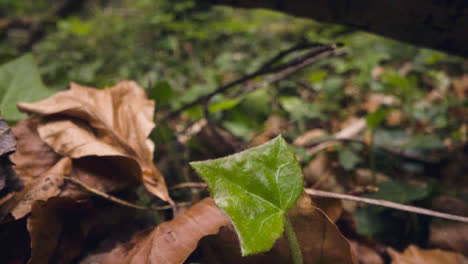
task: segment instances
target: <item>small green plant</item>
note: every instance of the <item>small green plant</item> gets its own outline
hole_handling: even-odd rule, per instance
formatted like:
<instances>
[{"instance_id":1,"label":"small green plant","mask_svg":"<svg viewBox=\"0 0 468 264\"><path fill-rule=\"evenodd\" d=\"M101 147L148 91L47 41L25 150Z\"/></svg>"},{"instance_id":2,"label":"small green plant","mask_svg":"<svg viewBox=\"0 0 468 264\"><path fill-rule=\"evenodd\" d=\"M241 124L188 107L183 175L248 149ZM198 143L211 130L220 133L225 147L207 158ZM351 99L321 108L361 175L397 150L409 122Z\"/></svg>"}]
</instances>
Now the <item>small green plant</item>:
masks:
<instances>
[{"instance_id":1,"label":"small green plant","mask_svg":"<svg viewBox=\"0 0 468 264\"><path fill-rule=\"evenodd\" d=\"M217 159L198 162L191 162L190 164L208 185L211 194L218 207L225 211L232 221L241 243L242 255L249 255L264 252L271 249L276 239L282 236L284 228L289 240L294 263L302 263L302 257L296 238L286 214L289 209L295 204L303 189L303 176L302 171L294 155L283 138L279 136L264 144L233 155Z\"/></svg>"}]
</instances>

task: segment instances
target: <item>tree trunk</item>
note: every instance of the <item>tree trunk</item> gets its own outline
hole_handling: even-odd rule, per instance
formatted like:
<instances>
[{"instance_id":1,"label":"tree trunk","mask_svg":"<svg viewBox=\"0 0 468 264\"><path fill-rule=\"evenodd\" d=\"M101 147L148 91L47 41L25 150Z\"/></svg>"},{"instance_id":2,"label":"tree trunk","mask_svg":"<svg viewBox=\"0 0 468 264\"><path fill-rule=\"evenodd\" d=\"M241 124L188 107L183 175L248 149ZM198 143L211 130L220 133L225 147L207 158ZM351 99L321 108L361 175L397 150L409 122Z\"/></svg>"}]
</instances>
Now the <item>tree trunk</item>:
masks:
<instances>
[{"instance_id":1,"label":"tree trunk","mask_svg":"<svg viewBox=\"0 0 468 264\"><path fill-rule=\"evenodd\" d=\"M210 0L211 3L250 8L266 8L280 11L301 17L311 18L323 22L340 24L363 30L417 45L436 49L457 55L468 57L468 0L462 0L342 0Z\"/></svg>"}]
</instances>

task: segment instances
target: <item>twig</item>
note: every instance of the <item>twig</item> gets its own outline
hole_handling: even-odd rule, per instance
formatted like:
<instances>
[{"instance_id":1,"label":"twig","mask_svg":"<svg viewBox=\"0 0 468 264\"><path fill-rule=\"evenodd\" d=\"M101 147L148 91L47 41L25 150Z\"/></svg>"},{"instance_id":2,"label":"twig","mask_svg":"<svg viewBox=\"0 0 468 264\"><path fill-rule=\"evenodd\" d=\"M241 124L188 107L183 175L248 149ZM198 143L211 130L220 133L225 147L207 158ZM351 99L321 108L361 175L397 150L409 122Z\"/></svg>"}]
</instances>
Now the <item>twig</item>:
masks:
<instances>
[{"instance_id":1,"label":"twig","mask_svg":"<svg viewBox=\"0 0 468 264\"><path fill-rule=\"evenodd\" d=\"M79 179L72 178L68 176L64 176L64 180L65 179L83 188L87 191L103 198L117 204L128 207L141 210L154 211L173 209L173 206L169 204L169 205L160 206L156 207L149 207L137 205L126 201L106 193L98 190L78 180ZM184 206L190 204L188 203L180 203L179 206Z\"/></svg>"},{"instance_id":2,"label":"twig","mask_svg":"<svg viewBox=\"0 0 468 264\"><path fill-rule=\"evenodd\" d=\"M418 214L426 215L439 218L468 223L468 217L461 216L444 213L418 207L400 204L384 200L358 197L351 195L341 194L330 192L305 188L305 192L311 196L331 198L338 199L347 200L380 206Z\"/></svg>"},{"instance_id":3,"label":"twig","mask_svg":"<svg viewBox=\"0 0 468 264\"><path fill-rule=\"evenodd\" d=\"M163 118L162 123L178 115L185 110L202 103L207 101L217 94L222 93L231 88L242 83L260 76L280 71L298 65L311 58L327 52L332 51L336 49L336 44L330 44L328 45L324 45L313 48L311 51L302 56L296 57L285 63L274 67L270 66L272 62L276 62L277 59L275 59L278 55L274 58L261 66L259 69L252 73L226 84L219 87L213 91L192 101L173 111ZM280 56L284 58L284 55Z\"/></svg>"},{"instance_id":4,"label":"twig","mask_svg":"<svg viewBox=\"0 0 468 264\"><path fill-rule=\"evenodd\" d=\"M468 217L461 216L444 213L418 207L400 204L384 200L367 198L359 197L351 195L329 192L307 188L304 188L304 191L308 194L312 196L330 198L338 199L347 200L380 206L413 213L426 215L439 218L468 223ZM179 184L172 187L171 189L188 188L206 188L207 185L205 183L195 182L187 182L185 183Z\"/></svg>"},{"instance_id":5,"label":"twig","mask_svg":"<svg viewBox=\"0 0 468 264\"><path fill-rule=\"evenodd\" d=\"M250 84L248 84L244 87L239 92L235 93L232 97L236 97L254 90L267 85L271 85L276 83L287 78L313 63L321 59L332 56L339 56L347 53L346 52L333 50L334 51L329 51L318 55L314 57L311 57L303 61L302 63L286 68L262 82L258 82Z\"/></svg>"},{"instance_id":6,"label":"twig","mask_svg":"<svg viewBox=\"0 0 468 264\"><path fill-rule=\"evenodd\" d=\"M45 32L44 28L48 23L54 24L57 22L58 18L65 17L74 11L79 9L85 4L86 0L63 0L59 1L55 1L58 2L49 10L45 12L45 14L37 18L21 17L10 19L0 19L0 31L7 31L11 28L24 28L28 30L28 35L25 43L19 48L24 51L30 50L33 45L44 37L46 32Z\"/></svg>"},{"instance_id":7,"label":"twig","mask_svg":"<svg viewBox=\"0 0 468 264\"><path fill-rule=\"evenodd\" d=\"M206 183L198 182L186 182L185 183L181 183L170 187L170 189L174 189L191 188L206 188L207 186L207 184Z\"/></svg>"}]
</instances>

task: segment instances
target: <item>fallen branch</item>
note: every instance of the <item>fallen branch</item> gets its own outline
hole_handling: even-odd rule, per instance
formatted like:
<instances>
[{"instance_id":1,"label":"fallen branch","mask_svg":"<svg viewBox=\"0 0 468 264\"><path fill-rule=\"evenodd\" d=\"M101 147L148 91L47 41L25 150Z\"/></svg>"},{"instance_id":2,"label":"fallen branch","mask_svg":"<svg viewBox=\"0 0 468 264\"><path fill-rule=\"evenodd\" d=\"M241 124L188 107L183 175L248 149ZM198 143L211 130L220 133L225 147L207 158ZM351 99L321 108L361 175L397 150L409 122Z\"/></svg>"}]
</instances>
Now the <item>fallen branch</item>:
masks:
<instances>
[{"instance_id":1,"label":"fallen branch","mask_svg":"<svg viewBox=\"0 0 468 264\"><path fill-rule=\"evenodd\" d=\"M137 205L121 199L106 193L98 190L76 179L66 176L64 176L64 179L68 181L81 187L87 191L96 195L102 198L117 204L128 207L140 210L155 211L159 211L164 210L173 209L173 205L169 204L169 205L160 206L156 207L149 207ZM191 204L189 203L179 203L178 206L185 206Z\"/></svg>"},{"instance_id":2,"label":"fallen branch","mask_svg":"<svg viewBox=\"0 0 468 264\"><path fill-rule=\"evenodd\" d=\"M319 197L338 199L360 202L373 205L385 207L417 214L427 215L429 216L451 220L455 221L468 223L468 217L461 216L449 214L431 210L418 207L400 204L384 200L367 198L359 197L351 195L335 193L307 188L304 188L304 190L307 194L312 196ZM179 184L172 187L171 189L190 188L205 188L208 186L204 183L196 182L187 182L185 183Z\"/></svg>"},{"instance_id":3,"label":"fallen branch","mask_svg":"<svg viewBox=\"0 0 468 264\"><path fill-rule=\"evenodd\" d=\"M468 223L468 217L461 216L444 213L422 208L418 207L400 204L384 200L359 197L351 195L341 194L312 189L304 188L306 193L312 196L329 198L346 200L365 203L394 209L419 214L440 218L456 221Z\"/></svg>"}]
</instances>

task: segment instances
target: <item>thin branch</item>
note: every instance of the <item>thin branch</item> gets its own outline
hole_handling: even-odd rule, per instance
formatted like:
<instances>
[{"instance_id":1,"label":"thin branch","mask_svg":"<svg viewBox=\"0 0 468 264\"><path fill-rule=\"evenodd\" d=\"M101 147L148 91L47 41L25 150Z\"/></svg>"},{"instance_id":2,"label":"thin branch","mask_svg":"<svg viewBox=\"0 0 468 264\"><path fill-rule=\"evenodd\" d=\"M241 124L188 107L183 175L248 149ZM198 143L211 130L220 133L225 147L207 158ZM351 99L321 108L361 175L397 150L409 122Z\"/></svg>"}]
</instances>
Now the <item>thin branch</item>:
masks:
<instances>
[{"instance_id":1,"label":"thin branch","mask_svg":"<svg viewBox=\"0 0 468 264\"><path fill-rule=\"evenodd\" d=\"M461 216L449 214L431 210L418 207L400 204L384 200L359 197L351 195L341 194L312 189L304 188L306 193L312 196L329 198L346 200L365 203L394 209L419 214L440 218L456 221L468 223L468 217Z\"/></svg>"},{"instance_id":2,"label":"thin branch","mask_svg":"<svg viewBox=\"0 0 468 264\"><path fill-rule=\"evenodd\" d=\"M347 53L344 51L338 51L335 50L331 51L325 52L313 57L311 57L303 61L302 63L286 68L263 81L250 84L248 84L244 87L238 92L231 97L236 97L242 94L248 93L254 90L267 85L271 85L277 83L282 80L286 79L292 75L296 73L313 63L321 59L333 56L341 56Z\"/></svg>"},{"instance_id":3,"label":"thin branch","mask_svg":"<svg viewBox=\"0 0 468 264\"><path fill-rule=\"evenodd\" d=\"M260 76L276 72L298 65L311 58L327 52L332 51L336 49L336 44L329 44L316 47L304 55L294 58L283 64L274 67L270 64L278 59L275 59L278 55L274 58L261 66L259 69L252 73L226 84L219 87L213 91L192 101L173 111L163 118L162 122L166 121L178 115L182 112L196 105L206 102L216 95L222 93L235 86L256 78ZM280 56L284 58L284 55Z\"/></svg>"},{"instance_id":4,"label":"thin branch","mask_svg":"<svg viewBox=\"0 0 468 264\"><path fill-rule=\"evenodd\" d=\"M367 198L359 197L351 195L329 192L307 188L304 188L304 191L308 194L312 196L346 200L365 203L394 209L419 214L440 218L456 221L468 223L468 217L461 216L449 214L431 210L418 207L400 204L384 200ZM187 182L185 183L179 184L172 187L171 189L190 188L205 188L208 186L204 183L196 182Z\"/></svg>"},{"instance_id":5,"label":"thin branch","mask_svg":"<svg viewBox=\"0 0 468 264\"><path fill-rule=\"evenodd\" d=\"M207 186L207 184L202 182L187 182L183 183L181 183L170 187L170 189L174 189L191 188L206 188Z\"/></svg>"},{"instance_id":6,"label":"thin branch","mask_svg":"<svg viewBox=\"0 0 468 264\"><path fill-rule=\"evenodd\" d=\"M169 205L160 206L156 207L149 207L137 205L126 201L106 193L98 190L82 182L77 179L66 176L63 178L81 187L87 191L105 199L117 204L128 207L140 210L155 211L173 209L173 206L169 204ZM188 203L180 203L179 206L184 206L190 204Z\"/></svg>"}]
</instances>

